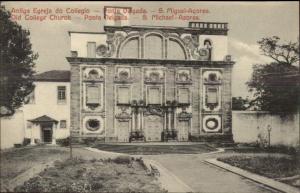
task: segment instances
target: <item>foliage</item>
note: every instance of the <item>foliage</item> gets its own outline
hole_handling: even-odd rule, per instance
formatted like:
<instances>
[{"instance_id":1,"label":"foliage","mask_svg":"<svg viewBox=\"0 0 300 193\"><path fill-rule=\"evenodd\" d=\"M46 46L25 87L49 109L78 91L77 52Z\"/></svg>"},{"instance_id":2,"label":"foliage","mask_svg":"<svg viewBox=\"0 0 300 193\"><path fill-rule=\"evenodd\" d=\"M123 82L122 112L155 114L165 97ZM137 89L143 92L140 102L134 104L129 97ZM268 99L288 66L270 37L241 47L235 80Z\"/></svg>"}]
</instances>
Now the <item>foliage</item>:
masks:
<instances>
[{"instance_id":1,"label":"foliage","mask_svg":"<svg viewBox=\"0 0 300 193\"><path fill-rule=\"evenodd\" d=\"M247 99L243 99L242 97L232 97L232 110L246 110L249 105L249 101L247 97Z\"/></svg>"},{"instance_id":2,"label":"foliage","mask_svg":"<svg viewBox=\"0 0 300 193\"><path fill-rule=\"evenodd\" d=\"M263 156L265 155L258 156L252 155L235 155L237 156L232 156L228 157L218 158L219 161L222 161L229 164L264 176L272 178L280 178L294 176L298 174L300 170L300 167L298 158L284 155L280 156L270 155Z\"/></svg>"},{"instance_id":3,"label":"foliage","mask_svg":"<svg viewBox=\"0 0 300 193\"><path fill-rule=\"evenodd\" d=\"M55 162L53 167L48 167L36 177L32 178L23 184L15 188L13 192L67 192L65 193L74 192L87 192L85 193L94 192L167 192L161 188L157 180L152 176L147 175L146 171L137 161L132 161L131 168L126 164L117 164L108 160L86 160L79 158L74 158Z\"/></svg>"},{"instance_id":4,"label":"foliage","mask_svg":"<svg viewBox=\"0 0 300 193\"><path fill-rule=\"evenodd\" d=\"M69 144L70 140L70 138L68 137L63 139L58 139L57 138L56 143L64 147L69 146L70 142Z\"/></svg>"},{"instance_id":5,"label":"foliage","mask_svg":"<svg viewBox=\"0 0 300 193\"><path fill-rule=\"evenodd\" d=\"M250 92L254 92L255 99L250 103L256 106L263 110L273 112L295 112L297 109L299 89L299 67L296 66L299 61L299 42L294 43L290 42L285 44L280 44L278 37L275 36L270 38L264 38L258 42L263 55L267 56L273 59L275 61L265 65L259 64L253 65L253 71L251 79L247 84ZM292 76L291 75L296 77L294 78L288 78Z\"/></svg>"},{"instance_id":6,"label":"foliage","mask_svg":"<svg viewBox=\"0 0 300 193\"><path fill-rule=\"evenodd\" d=\"M299 42L289 42L284 44L280 43L279 44L280 38L276 36L271 37L263 38L257 43L260 45L260 49L262 52L262 54L273 59L276 63L291 65L295 64L300 61L299 60Z\"/></svg>"},{"instance_id":7,"label":"foliage","mask_svg":"<svg viewBox=\"0 0 300 193\"><path fill-rule=\"evenodd\" d=\"M113 162L114 162L118 164L130 164L132 162L132 158L129 156L119 156L115 158L114 157Z\"/></svg>"},{"instance_id":8,"label":"foliage","mask_svg":"<svg viewBox=\"0 0 300 193\"><path fill-rule=\"evenodd\" d=\"M3 113L2 110L0 116L6 116L14 114L15 109L19 108L25 100L26 96L32 92L34 88L32 79L34 72L33 68L35 64L34 61L38 58L38 54L34 53L32 50L32 46L30 42L30 32L24 29L18 24L10 19L10 12L6 10L4 6L0 5L0 73L1 92L0 93L0 105L1 109L5 109L9 112Z\"/></svg>"}]
</instances>

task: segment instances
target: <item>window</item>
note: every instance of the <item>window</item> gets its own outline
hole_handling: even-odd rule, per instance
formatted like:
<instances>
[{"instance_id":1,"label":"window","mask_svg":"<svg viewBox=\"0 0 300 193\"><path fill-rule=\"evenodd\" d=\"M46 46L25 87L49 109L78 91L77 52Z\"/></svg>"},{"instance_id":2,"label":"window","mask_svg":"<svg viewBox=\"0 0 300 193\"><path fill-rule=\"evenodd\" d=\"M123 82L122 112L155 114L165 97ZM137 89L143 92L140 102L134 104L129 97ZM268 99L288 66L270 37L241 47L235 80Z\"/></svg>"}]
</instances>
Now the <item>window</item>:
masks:
<instances>
[{"instance_id":1,"label":"window","mask_svg":"<svg viewBox=\"0 0 300 193\"><path fill-rule=\"evenodd\" d=\"M207 91L207 104L214 104L218 103L218 92L217 88L208 88Z\"/></svg>"},{"instance_id":2,"label":"window","mask_svg":"<svg viewBox=\"0 0 300 193\"><path fill-rule=\"evenodd\" d=\"M178 93L178 99L179 103L184 104L189 104L190 102L189 97L190 99L189 94L189 89L187 88L179 88Z\"/></svg>"},{"instance_id":3,"label":"window","mask_svg":"<svg viewBox=\"0 0 300 193\"><path fill-rule=\"evenodd\" d=\"M87 98L86 103L89 104L99 105L100 103L100 97L101 95L99 86L95 86L91 85L89 86L87 86L87 96L86 96Z\"/></svg>"},{"instance_id":4,"label":"window","mask_svg":"<svg viewBox=\"0 0 300 193\"><path fill-rule=\"evenodd\" d=\"M156 87L151 87L153 88L149 88L148 91L148 103L151 104L161 104L161 97L160 88Z\"/></svg>"},{"instance_id":5,"label":"window","mask_svg":"<svg viewBox=\"0 0 300 193\"><path fill-rule=\"evenodd\" d=\"M130 102L130 92L129 87L118 87L117 96L117 103L120 104L129 104Z\"/></svg>"},{"instance_id":6,"label":"window","mask_svg":"<svg viewBox=\"0 0 300 193\"><path fill-rule=\"evenodd\" d=\"M96 56L96 42L88 42L87 45L87 57L90 58L95 58Z\"/></svg>"},{"instance_id":7,"label":"window","mask_svg":"<svg viewBox=\"0 0 300 193\"><path fill-rule=\"evenodd\" d=\"M67 128L67 125L66 120L60 120L60 128L65 128L63 129Z\"/></svg>"},{"instance_id":8,"label":"window","mask_svg":"<svg viewBox=\"0 0 300 193\"><path fill-rule=\"evenodd\" d=\"M96 131L100 129L100 121L96 119L89 119L86 123L86 128L90 131Z\"/></svg>"},{"instance_id":9,"label":"window","mask_svg":"<svg viewBox=\"0 0 300 193\"><path fill-rule=\"evenodd\" d=\"M66 87L64 86L58 86L57 89L57 95L58 103L65 103L66 101Z\"/></svg>"}]
</instances>

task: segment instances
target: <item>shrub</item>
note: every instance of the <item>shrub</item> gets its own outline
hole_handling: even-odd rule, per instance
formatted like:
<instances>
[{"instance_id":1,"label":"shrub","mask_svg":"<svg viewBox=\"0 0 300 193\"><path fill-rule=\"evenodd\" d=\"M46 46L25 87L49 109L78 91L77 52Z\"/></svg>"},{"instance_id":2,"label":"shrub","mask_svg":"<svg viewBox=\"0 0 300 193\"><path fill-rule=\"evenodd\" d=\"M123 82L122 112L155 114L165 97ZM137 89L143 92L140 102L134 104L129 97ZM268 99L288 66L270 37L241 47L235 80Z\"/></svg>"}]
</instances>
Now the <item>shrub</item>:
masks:
<instances>
[{"instance_id":1,"label":"shrub","mask_svg":"<svg viewBox=\"0 0 300 193\"><path fill-rule=\"evenodd\" d=\"M114 159L113 160L114 163L121 164L130 164L132 162L132 158L129 156L119 156Z\"/></svg>"},{"instance_id":2,"label":"shrub","mask_svg":"<svg viewBox=\"0 0 300 193\"><path fill-rule=\"evenodd\" d=\"M67 138L61 139L57 139L56 142L58 144L65 147L70 145L69 140L70 140L68 136Z\"/></svg>"},{"instance_id":3,"label":"shrub","mask_svg":"<svg viewBox=\"0 0 300 193\"><path fill-rule=\"evenodd\" d=\"M26 145L30 144L31 140L30 138L24 138L22 145L24 146L28 146Z\"/></svg>"}]
</instances>

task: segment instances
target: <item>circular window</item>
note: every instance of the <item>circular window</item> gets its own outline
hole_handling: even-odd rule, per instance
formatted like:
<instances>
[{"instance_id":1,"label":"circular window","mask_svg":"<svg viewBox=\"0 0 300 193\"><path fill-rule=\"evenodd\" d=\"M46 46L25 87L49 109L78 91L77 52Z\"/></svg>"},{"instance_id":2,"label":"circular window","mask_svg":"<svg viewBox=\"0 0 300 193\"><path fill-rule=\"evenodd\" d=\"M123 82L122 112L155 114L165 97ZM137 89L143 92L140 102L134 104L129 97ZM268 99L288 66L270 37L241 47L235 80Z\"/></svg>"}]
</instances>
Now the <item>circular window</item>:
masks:
<instances>
[{"instance_id":1,"label":"circular window","mask_svg":"<svg viewBox=\"0 0 300 193\"><path fill-rule=\"evenodd\" d=\"M86 123L86 128L91 131L97 131L100 127L100 121L96 119L89 119Z\"/></svg>"},{"instance_id":2,"label":"circular window","mask_svg":"<svg viewBox=\"0 0 300 193\"><path fill-rule=\"evenodd\" d=\"M214 118L211 118L207 119L205 123L206 123L206 127L211 130L215 130L218 126L218 120Z\"/></svg>"}]
</instances>

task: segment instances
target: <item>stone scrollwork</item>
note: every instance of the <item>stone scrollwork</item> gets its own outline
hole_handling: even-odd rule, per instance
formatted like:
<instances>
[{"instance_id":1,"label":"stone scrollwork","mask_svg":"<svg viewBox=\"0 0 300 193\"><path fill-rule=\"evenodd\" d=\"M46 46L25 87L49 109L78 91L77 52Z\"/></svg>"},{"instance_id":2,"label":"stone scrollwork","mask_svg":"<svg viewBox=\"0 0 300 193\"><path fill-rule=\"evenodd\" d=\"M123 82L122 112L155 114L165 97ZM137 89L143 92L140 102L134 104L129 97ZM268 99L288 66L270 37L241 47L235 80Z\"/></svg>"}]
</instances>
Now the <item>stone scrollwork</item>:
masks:
<instances>
[{"instance_id":1,"label":"stone scrollwork","mask_svg":"<svg viewBox=\"0 0 300 193\"><path fill-rule=\"evenodd\" d=\"M105 57L114 57L116 55L117 47L125 40L125 36L121 33L107 33L107 42L106 40L107 46L103 44L102 44L98 46L96 52L98 56Z\"/></svg>"},{"instance_id":2,"label":"stone scrollwork","mask_svg":"<svg viewBox=\"0 0 300 193\"><path fill-rule=\"evenodd\" d=\"M164 74L163 70L155 69L151 70L147 70L145 73L145 82L154 83L162 83L164 80Z\"/></svg>"},{"instance_id":3,"label":"stone scrollwork","mask_svg":"<svg viewBox=\"0 0 300 193\"><path fill-rule=\"evenodd\" d=\"M198 38L192 35L188 35L182 38L182 39L192 59L197 60L209 60L209 58L210 50L206 48L200 46L198 42Z\"/></svg>"},{"instance_id":4,"label":"stone scrollwork","mask_svg":"<svg viewBox=\"0 0 300 193\"><path fill-rule=\"evenodd\" d=\"M165 113L164 109L160 106L156 105L149 105L145 110L144 115L147 116L152 115L156 115L162 117L163 117Z\"/></svg>"},{"instance_id":5,"label":"stone scrollwork","mask_svg":"<svg viewBox=\"0 0 300 193\"><path fill-rule=\"evenodd\" d=\"M189 113L185 111L181 111L183 112L179 113L177 117L179 121L189 121L192 117L192 113Z\"/></svg>"}]
</instances>

